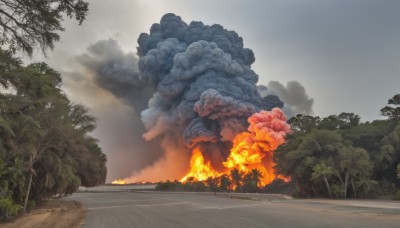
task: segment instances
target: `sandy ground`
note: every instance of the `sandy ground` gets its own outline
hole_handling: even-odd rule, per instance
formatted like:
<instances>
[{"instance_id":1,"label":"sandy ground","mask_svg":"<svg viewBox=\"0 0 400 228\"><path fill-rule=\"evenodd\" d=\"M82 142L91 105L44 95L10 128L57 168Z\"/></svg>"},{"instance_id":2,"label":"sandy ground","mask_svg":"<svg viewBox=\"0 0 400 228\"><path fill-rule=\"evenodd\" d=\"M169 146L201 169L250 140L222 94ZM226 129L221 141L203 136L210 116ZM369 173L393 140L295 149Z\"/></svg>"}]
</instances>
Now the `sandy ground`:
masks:
<instances>
[{"instance_id":1,"label":"sandy ground","mask_svg":"<svg viewBox=\"0 0 400 228\"><path fill-rule=\"evenodd\" d=\"M69 228L80 227L86 215L86 210L82 204L76 201L66 201L62 200L55 199L57 200L50 200L46 202L38 208L14 220L13 222L5 224L0 224L0 227L9 228Z\"/></svg>"}]
</instances>

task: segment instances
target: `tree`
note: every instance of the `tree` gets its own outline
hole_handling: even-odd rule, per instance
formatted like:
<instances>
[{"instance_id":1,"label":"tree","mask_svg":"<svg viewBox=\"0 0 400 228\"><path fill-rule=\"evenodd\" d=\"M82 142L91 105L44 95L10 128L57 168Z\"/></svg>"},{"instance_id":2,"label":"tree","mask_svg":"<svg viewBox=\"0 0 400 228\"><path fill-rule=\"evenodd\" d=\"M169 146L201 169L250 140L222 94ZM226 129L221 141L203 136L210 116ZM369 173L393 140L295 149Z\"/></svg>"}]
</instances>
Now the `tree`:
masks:
<instances>
[{"instance_id":1,"label":"tree","mask_svg":"<svg viewBox=\"0 0 400 228\"><path fill-rule=\"evenodd\" d=\"M88 3L82 0L23 0L0 0L0 30L1 34L0 39L0 44L7 47L13 52L21 50L31 56L36 46L39 46L44 54L46 49L54 47L54 42L60 39L58 32L63 31L64 29L61 24L64 14L71 18L74 17L80 24L85 20L88 10Z\"/></svg>"},{"instance_id":2,"label":"tree","mask_svg":"<svg viewBox=\"0 0 400 228\"><path fill-rule=\"evenodd\" d=\"M324 162L321 162L313 167L313 171L312 175L311 180L317 180L322 178L322 179L326 186L329 194L329 197L332 198L332 194L331 192L329 183L328 178L329 177L333 174L333 170L332 167L327 166Z\"/></svg>"},{"instance_id":3,"label":"tree","mask_svg":"<svg viewBox=\"0 0 400 228\"><path fill-rule=\"evenodd\" d=\"M319 129L328 130L335 130L339 129L341 122L338 117L339 116L334 115L330 115L327 117L323 118L320 122L318 126Z\"/></svg>"},{"instance_id":4,"label":"tree","mask_svg":"<svg viewBox=\"0 0 400 228\"><path fill-rule=\"evenodd\" d=\"M214 192L215 195L218 188L218 178L208 177L210 178L206 179L206 182L211 192Z\"/></svg>"},{"instance_id":5,"label":"tree","mask_svg":"<svg viewBox=\"0 0 400 228\"><path fill-rule=\"evenodd\" d=\"M261 180L263 177L262 173L257 169L253 169L247 174L245 179L252 181L254 181L254 184L255 182L257 189L259 185L261 181Z\"/></svg>"},{"instance_id":6,"label":"tree","mask_svg":"<svg viewBox=\"0 0 400 228\"><path fill-rule=\"evenodd\" d=\"M60 196L76 191L80 184L87 186L94 186L105 182L106 174L106 157L97 144L97 140L87 135L96 127L95 118L89 115L89 110L82 105L72 104L61 90L61 75L43 63L32 64L25 67L17 60L8 59L9 66L0 65L0 76L9 74L13 77L4 78L3 82L15 91L11 93L0 93L0 163L5 164L6 176L1 175L0 184L4 183L7 187L6 194L0 194L0 201L4 202L6 207L11 210L13 204L17 205L24 205L25 212L29 201L39 202L44 199L56 194ZM10 58L13 56L0 53L0 57Z\"/></svg>"},{"instance_id":7,"label":"tree","mask_svg":"<svg viewBox=\"0 0 400 228\"><path fill-rule=\"evenodd\" d=\"M368 197L372 191L378 184L378 182L374 180L372 180L367 176L363 176L355 183L356 185L356 187L362 189L362 194L366 197Z\"/></svg>"},{"instance_id":8,"label":"tree","mask_svg":"<svg viewBox=\"0 0 400 228\"><path fill-rule=\"evenodd\" d=\"M396 94L398 95L394 95L391 99L388 100L388 105L381 109L381 115L384 116L388 117L390 120L399 121L400 121L400 94Z\"/></svg>"},{"instance_id":9,"label":"tree","mask_svg":"<svg viewBox=\"0 0 400 228\"><path fill-rule=\"evenodd\" d=\"M354 195L356 196L356 189L354 183L354 179L361 176L368 176L371 169L371 165L367 151L361 148L355 148L351 146L346 146L341 148L339 152L339 167L343 175L343 184L344 198L347 198L347 191L349 182L351 183L353 190Z\"/></svg>"},{"instance_id":10,"label":"tree","mask_svg":"<svg viewBox=\"0 0 400 228\"><path fill-rule=\"evenodd\" d=\"M233 182L235 185L235 191L239 191L242 184L244 173L243 171L239 171L237 168L233 168L235 169L231 170L231 178Z\"/></svg>"},{"instance_id":11,"label":"tree","mask_svg":"<svg viewBox=\"0 0 400 228\"><path fill-rule=\"evenodd\" d=\"M295 116L288 120L288 122L291 126L291 129L296 132L310 133L312 130L313 129L317 127L320 121L320 119L319 117L315 117L303 114L299 114Z\"/></svg>"},{"instance_id":12,"label":"tree","mask_svg":"<svg viewBox=\"0 0 400 228\"><path fill-rule=\"evenodd\" d=\"M353 113L349 113L343 112L337 116L340 121L339 129L347 129L358 126L360 123L360 119L361 119L359 115Z\"/></svg>"},{"instance_id":13,"label":"tree","mask_svg":"<svg viewBox=\"0 0 400 228\"><path fill-rule=\"evenodd\" d=\"M232 182L228 175L226 174L224 174L219 177L220 178L219 183L220 181L220 189L223 191L229 191L230 189L230 185L231 187Z\"/></svg>"}]
</instances>

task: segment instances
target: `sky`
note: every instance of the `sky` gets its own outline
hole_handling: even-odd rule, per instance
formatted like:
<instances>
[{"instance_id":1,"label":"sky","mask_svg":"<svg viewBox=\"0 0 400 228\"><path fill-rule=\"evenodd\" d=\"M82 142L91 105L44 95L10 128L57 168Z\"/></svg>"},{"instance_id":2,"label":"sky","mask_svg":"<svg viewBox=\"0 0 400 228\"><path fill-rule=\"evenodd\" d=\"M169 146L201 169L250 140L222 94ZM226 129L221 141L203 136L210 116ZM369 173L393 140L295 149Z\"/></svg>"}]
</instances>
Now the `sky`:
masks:
<instances>
[{"instance_id":1,"label":"sky","mask_svg":"<svg viewBox=\"0 0 400 228\"><path fill-rule=\"evenodd\" d=\"M94 133L95 137L99 138L101 147L108 156L109 181L116 178L124 178L161 158L161 154L154 154L149 161L140 155L131 139L135 127L128 125L135 111L107 91L99 89L93 82L92 72L80 61L82 56L89 53L88 48L101 41L112 39L116 41L123 54L136 54L137 40L141 32L148 32L152 24L158 22L165 13L175 13L188 23L192 21L202 21L205 25L222 24L226 29L235 31L244 39L244 45L254 51L256 60L252 67L259 76L259 84L267 85L271 81L278 81L284 85L290 81L297 81L305 87L307 93L314 101L313 108L314 114L322 117L343 112L352 112L360 115L363 121L369 121L380 118L379 111L393 95L400 93L400 1L382 0L330 0L277 1L255 0L208 0L198 1L176 0L123 0L103 1L89 0L89 12L86 20L80 27L75 20L66 19L63 24L66 30L61 35L61 39L45 58L39 52L31 59L26 61L45 61L52 67L63 73L64 89L73 102L86 104L98 119L98 128Z\"/></svg>"}]
</instances>

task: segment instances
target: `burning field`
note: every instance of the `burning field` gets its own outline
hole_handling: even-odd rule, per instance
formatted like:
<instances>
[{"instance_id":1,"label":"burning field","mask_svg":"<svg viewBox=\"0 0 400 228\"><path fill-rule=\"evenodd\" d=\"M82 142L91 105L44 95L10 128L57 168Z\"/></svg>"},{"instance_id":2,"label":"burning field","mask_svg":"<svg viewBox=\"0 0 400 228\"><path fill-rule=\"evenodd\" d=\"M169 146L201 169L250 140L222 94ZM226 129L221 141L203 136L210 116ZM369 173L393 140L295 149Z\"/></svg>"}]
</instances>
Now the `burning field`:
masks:
<instances>
[{"instance_id":1,"label":"burning field","mask_svg":"<svg viewBox=\"0 0 400 228\"><path fill-rule=\"evenodd\" d=\"M268 184L276 178L273 169L274 164L272 158L273 153L280 144L284 143L286 134L290 133L290 127L286 122L286 117L282 109L285 105L277 96L272 94L262 97L257 84L259 76L250 68L255 60L253 51L243 46L243 40L236 32L227 30L217 24L209 26L197 21L186 24L180 17L173 14L165 14L159 23L152 24L149 34L143 32L138 39L137 55L138 53L139 80L152 88L154 92L146 108L141 113L141 119L146 129L143 137L148 141L160 142L161 146L165 151L164 158L147 169L123 180L117 180L112 183L119 184L140 181L156 181L170 179L180 179L183 183L189 179L201 181L224 174L228 174L235 169L246 173L256 168L262 173L261 185ZM167 174L167 170L175 170L171 175ZM264 85L262 89L264 94L268 90ZM143 151L144 154L152 151Z\"/></svg>"}]
</instances>

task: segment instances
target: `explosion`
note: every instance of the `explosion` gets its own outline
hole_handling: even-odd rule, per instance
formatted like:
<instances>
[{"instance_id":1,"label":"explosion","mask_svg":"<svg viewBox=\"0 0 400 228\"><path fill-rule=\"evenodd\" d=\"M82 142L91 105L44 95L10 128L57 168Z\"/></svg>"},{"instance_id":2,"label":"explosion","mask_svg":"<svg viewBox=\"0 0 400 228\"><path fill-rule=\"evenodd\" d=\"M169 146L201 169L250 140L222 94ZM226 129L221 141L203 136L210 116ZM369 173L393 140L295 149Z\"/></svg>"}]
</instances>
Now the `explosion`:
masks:
<instances>
[{"instance_id":1,"label":"explosion","mask_svg":"<svg viewBox=\"0 0 400 228\"><path fill-rule=\"evenodd\" d=\"M253 169L258 169L261 173L263 177L261 181L261 185L265 185L270 183L275 179L275 175L273 169L272 153L280 144L284 143L286 134L290 132L290 125L286 123L286 118L281 109L275 108L270 112L262 110L248 118L249 127L248 128L248 132L243 132L237 135L233 141L233 146L227 159L223 164L227 169L224 173L229 174L230 170L235 168L246 173ZM190 165L190 172L180 181L184 182L190 177L196 180L201 181L205 180L210 177L213 178L222 174L214 171L210 165L210 162L204 164L204 159L198 147L193 152L193 153Z\"/></svg>"},{"instance_id":2,"label":"explosion","mask_svg":"<svg viewBox=\"0 0 400 228\"><path fill-rule=\"evenodd\" d=\"M210 162L206 163L204 162L204 158L201 152L200 148L196 147L193 151L193 152L190 163L190 171L179 181L184 182L186 182L189 178L193 178L194 180L203 181L211 177L214 178L220 175L217 171L213 170L210 164Z\"/></svg>"},{"instance_id":3,"label":"explosion","mask_svg":"<svg viewBox=\"0 0 400 228\"><path fill-rule=\"evenodd\" d=\"M236 169L246 172L256 168L263 174L262 184L270 183L274 179L272 153L282 143L290 128L281 109L275 107L284 107L278 96L272 95L263 98L257 88L258 76L251 67L255 60L253 50L244 47L242 38L236 32L227 30L222 26L217 24L209 26L197 21L186 24L180 17L173 14L167 14L162 17L160 22L152 25L149 33L142 33L139 37L137 50L138 58L139 80L152 88L154 93L146 109L141 112L141 119L146 129L143 137L147 140L157 140L166 152L161 159L148 169L130 178L132 180L148 179L155 173L164 174L164 180L181 178L183 182L191 179L203 181L210 177L216 177ZM192 153L189 170L186 175L182 175L188 168L188 152ZM180 170L173 175L167 176L170 171ZM263 88L264 93L267 88Z\"/></svg>"}]
</instances>

